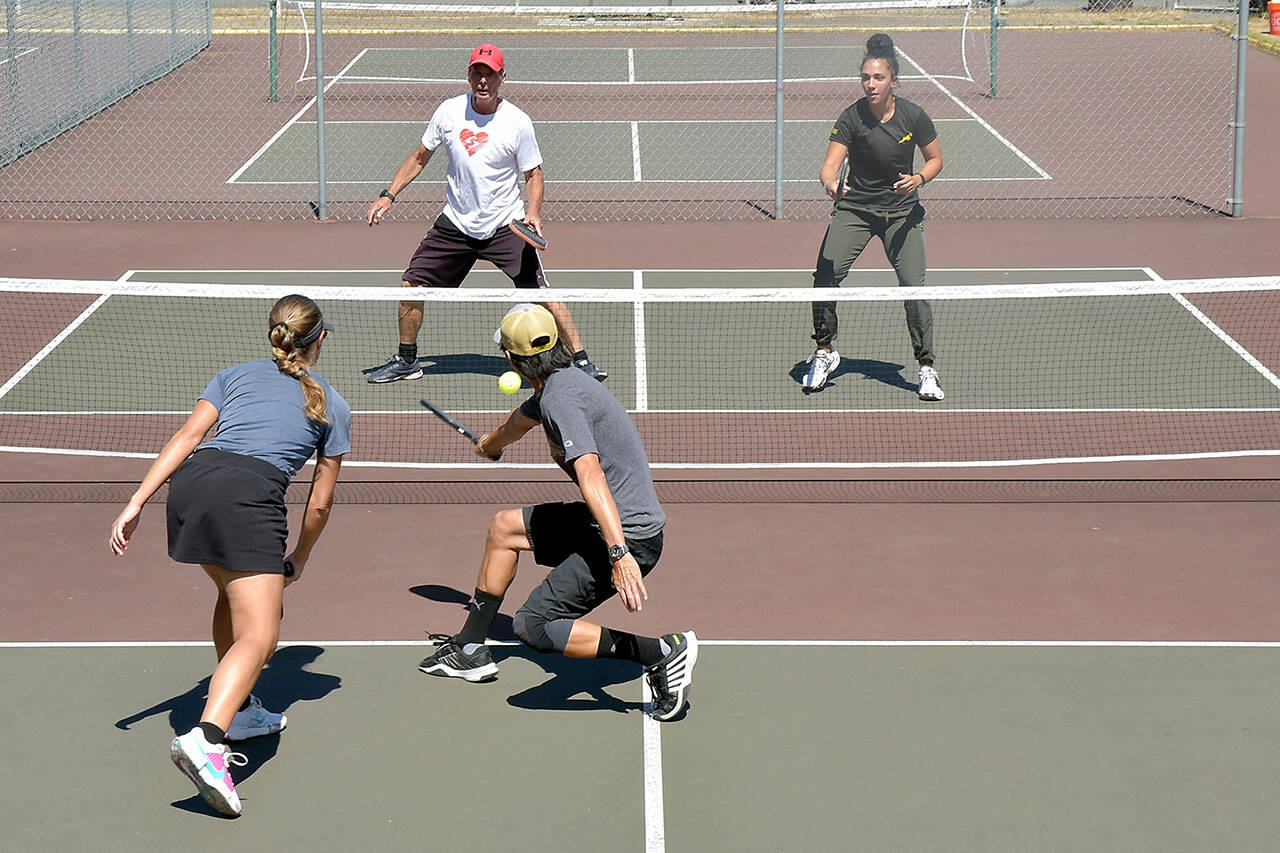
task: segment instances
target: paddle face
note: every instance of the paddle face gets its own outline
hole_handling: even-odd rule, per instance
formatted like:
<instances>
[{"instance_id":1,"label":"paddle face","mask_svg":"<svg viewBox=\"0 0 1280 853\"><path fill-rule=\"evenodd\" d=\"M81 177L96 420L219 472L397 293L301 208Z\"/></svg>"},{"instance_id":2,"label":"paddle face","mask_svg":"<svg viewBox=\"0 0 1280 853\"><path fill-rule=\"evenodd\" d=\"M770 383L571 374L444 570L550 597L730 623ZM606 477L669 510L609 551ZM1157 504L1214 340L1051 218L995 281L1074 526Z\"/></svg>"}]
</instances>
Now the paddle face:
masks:
<instances>
[{"instance_id":1,"label":"paddle face","mask_svg":"<svg viewBox=\"0 0 1280 853\"><path fill-rule=\"evenodd\" d=\"M509 225L511 230L531 245L540 250L545 250L548 244L546 240L538 234L536 230L522 221L518 220L513 220Z\"/></svg>"}]
</instances>

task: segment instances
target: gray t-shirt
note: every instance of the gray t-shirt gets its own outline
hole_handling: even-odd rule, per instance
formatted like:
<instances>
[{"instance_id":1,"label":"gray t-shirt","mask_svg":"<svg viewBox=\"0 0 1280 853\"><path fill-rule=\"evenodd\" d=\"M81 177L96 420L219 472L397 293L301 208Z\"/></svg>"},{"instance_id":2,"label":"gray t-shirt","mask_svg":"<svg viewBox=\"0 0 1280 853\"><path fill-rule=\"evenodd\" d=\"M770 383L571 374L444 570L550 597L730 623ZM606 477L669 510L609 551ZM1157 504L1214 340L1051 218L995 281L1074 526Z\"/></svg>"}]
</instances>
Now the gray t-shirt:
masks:
<instances>
[{"instance_id":1,"label":"gray t-shirt","mask_svg":"<svg viewBox=\"0 0 1280 853\"><path fill-rule=\"evenodd\" d=\"M617 399L603 385L577 368L567 367L556 371L548 378L541 391L528 399L520 408L523 414L542 423L553 459L577 483L572 461L583 455L595 453L598 457L619 514L624 535L633 539L649 538L662 531L666 518L656 495L644 446L633 421Z\"/></svg>"},{"instance_id":2,"label":"gray t-shirt","mask_svg":"<svg viewBox=\"0 0 1280 853\"><path fill-rule=\"evenodd\" d=\"M346 401L318 373L310 373L325 390L328 424L306 419L304 395L299 381L279 371L273 359L261 359L223 369L213 378L200 398L209 401L219 412L215 436L196 449L213 448L257 458L272 464L292 477L314 453L321 457L342 455L350 450L351 410Z\"/></svg>"}]
</instances>

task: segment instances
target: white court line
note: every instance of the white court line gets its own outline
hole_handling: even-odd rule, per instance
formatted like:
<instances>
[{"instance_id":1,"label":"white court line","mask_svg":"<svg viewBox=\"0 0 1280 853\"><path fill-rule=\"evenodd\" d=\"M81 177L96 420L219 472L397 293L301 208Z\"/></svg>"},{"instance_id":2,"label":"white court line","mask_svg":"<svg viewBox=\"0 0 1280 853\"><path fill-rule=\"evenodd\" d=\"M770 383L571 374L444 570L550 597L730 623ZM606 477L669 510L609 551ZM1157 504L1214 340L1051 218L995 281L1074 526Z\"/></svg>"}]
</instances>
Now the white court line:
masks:
<instances>
[{"instance_id":1,"label":"white court line","mask_svg":"<svg viewBox=\"0 0 1280 853\"><path fill-rule=\"evenodd\" d=\"M105 303L111 294L104 293L85 309L67 326L49 342L0 387L0 400L4 397L24 378L50 354L59 345ZM123 281L133 272L127 270L117 281Z\"/></svg>"},{"instance_id":2,"label":"white court line","mask_svg":"<svg viewBox=\"0 0 1280 853\"><path fill-rule=\"evenodd\" d=\"M635 360L636 394L635 412L648 412L647 362L647 351L644 303L637 301L633 307L633 317L636 355ZM643 290L643 272L636 270L633 274L633 287L637 290Z\"/></svg>"},{"instance_id":3,"label":"white court line","mask_svg":"<svg viewBox=\"0 0 1280 853\"><path fill-rule=\"evenodd\" d=\"M945 86L923 70L921 66L899 48L899 53L914 65L920 68L927 78L954 103L969 115L994 137L1045 179L1051 179L1051 176L1019 149L1010 142L962 101L958 98Z\"/></svg>"},{"instance_id":4,"label":"white court line","mask_svg":"<svg viewBox=\"0 0 1280 853\"><path fill-rule=\"evenodd\" d=\"M1280 378L1268 368L1249 351L1181 294L1173 294L1175 299L1213 334L1229 347L1265 379L1276 388L1280 389ZM1146 268L1146 272L1151 276L1154 281L1164 281L1152 268Z\"/></svg>"},{"instance_id":5,"label":"white court line","mask_svg":"<svg viewBox=\"0 0 1280 853\"><path fill-rule=\"evenodd\" d=\"M300 117L313 107L318 99L313 95L304 106L273 135L235 173L223 183L228 184L238 183L251 184L314 184L316 181L298 182L269 182L251 181L241 182L237 179L247 170L287 131L296 124L303 124L299 121ZM324 93L342 78L342 74L352 67L364 54L369 48L364 48L323 88ZM310 125L317 122L305 122Z\"/></svg>"},{"instance_id":6,"label":"white court line","mask_svg":"<svg viewBox=\"0 0 1280 853\"><path fill-rule=\"evenodd\" d=\"M14 59L20 58L28 54L39 52L40 48L38 47L30 47L20 48L22 47L16 49L16 53L14 55ZM7 64L10 60L7 55L4 59L0 59L0 66Z\"/></svg>"},{"instance_id":7,"label":"white court line","mask_svg":"<svg viewBox=\"0 0 1280 853\"><path fill-rule=\"evenodd\" d=\"M636 83L635 70L635 57L634 48L628 46L627 51L627 83Z\"/></svg>"},{"instance_id":8,"label":"white court line","mask_svg":"<svg viewBox=\"0 0 1280 853\"><path fill-rule=\"evenodd\" d=\"M861 409L853 408L810 409L710 409L677 408L665 409L643 409L644 414L726 414L730 415L839 414L864 415L868 414L913 415L936 418L954 414L1193 414L1218 413L1280 413L1280 406L1255 406L1251 407L1159 408L1068 408L963 408L949 409L927 408L900 408ZM190 410L5 410L0 414L12 416L185 416L190 414ZM376 410L352 410L353 415L400 415L425 416L423 412L410 409ZM458 408L450 411L459 415L505 415L509 409L483 409L471 410ZM641 413L639 408L627 410L632 413ZM487 466L492 463L484 462L479 464Z\"/></svg>"},{"instance_id":9,"label":"white court line","mask_svg":"<svg viewBox=\"0 0 1280 853\"><path fill-rule=\"evenodd\" d=\"M663 853L665 849L665 819L661 737L660 730L661 724L652 718L653 697L647 678L641 678L644 712L642 716L642 735L645 817L645 853Z\"/></svg>"},{"instance_id":10,"label":"white court line","mask_svg":"<svg viewBox=\"0 0 1280 853\"><path fill-rule=\"evenodd\" d=\"M640 146L638 131L638 122L632 121L630 124L631 148L633 171L632 181L639 182L643 180L642 176ZM584 183L616 183L616 181L585 181Z\"/></svg>"}]
</instances>

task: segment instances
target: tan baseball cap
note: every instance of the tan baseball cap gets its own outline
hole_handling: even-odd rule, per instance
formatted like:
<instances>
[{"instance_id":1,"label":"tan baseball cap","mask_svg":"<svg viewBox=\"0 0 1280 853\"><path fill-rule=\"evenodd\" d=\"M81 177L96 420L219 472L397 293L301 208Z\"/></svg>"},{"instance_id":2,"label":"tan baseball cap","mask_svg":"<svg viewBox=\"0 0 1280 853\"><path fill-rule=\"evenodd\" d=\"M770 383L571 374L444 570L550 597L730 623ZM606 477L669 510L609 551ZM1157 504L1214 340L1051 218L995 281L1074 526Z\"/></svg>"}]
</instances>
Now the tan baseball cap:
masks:
<instances>
[{"instance_id":1,"label":"tan baseball cap","mask_svg":"<svg viewBox=\"0 0 1280 853\"><path fill-rule=\"evenodd\" d=\"M531 303L519 303L507 312L494 336L493 341L512 353L521 356L530 356L550 350L558 341L558 332L555 319L545 307Z\"/></svg>"}]
</instances>

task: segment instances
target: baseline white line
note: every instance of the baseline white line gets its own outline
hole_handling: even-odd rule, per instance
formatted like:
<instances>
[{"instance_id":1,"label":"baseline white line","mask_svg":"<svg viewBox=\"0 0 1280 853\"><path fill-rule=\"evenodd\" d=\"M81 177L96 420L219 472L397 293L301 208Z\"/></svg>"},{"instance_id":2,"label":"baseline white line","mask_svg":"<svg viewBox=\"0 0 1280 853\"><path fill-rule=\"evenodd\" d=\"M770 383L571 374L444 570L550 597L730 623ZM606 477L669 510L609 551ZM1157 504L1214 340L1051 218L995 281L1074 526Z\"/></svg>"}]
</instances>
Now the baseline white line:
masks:
<instances>
[{"instance_id":1,"label":"baseline white line","mask_svg":"<svg viewBox=\"0 0 1280 853\"><path fill-rule=\"evenodd\" d=\"M1253 407L1156 408L1022 408L1003 409L959 408L950 410L932 409L856 409L842 408L820 409L645 409L646 414L727 414L731 415L758 414L851 414L855 415L878 414L908 415L938 418L954 414L1201 414L1242 413L1280 413L1280 406L1257 406ZM186 416L190 414L190 410L4 410L0 416ZM409 415L422 418L423 413L410 410L357 410L351 411L355 415ZM509 411L505 409L466 410L461 408L451 411L460 415L504 415ZM630 409L631 414L640 409Z\"/></svg>"},{"instance_id":2,"label":"baseline white line","mask_svg":"<svg viewBox=\"0 0 1280 853\"><path fill-rule=\"evenodd\" d=\"M314 184L316 181L304 182L238 181L239 177L246 171L288 130L296 124L303 124L298 120L315 105L317 98L313 95L302 108L290 119L256 152L231 176L223 183L228 184L240 183L245 184ZM353 66L367 52L368 48L364 48L323 88L325 92L341 79L343 74ZM306 122L306 124L314 124L317 122Z\"/></svg>"},{"instance_id":3,"label":"baseline white line","mask_svg":"<svg viewBox=\"0 0 1280 853\"><path fill-rule=\"evenodd\" d=\"M635 59L634 48L628 46L627 51L627 70L628 74L627 83L636 83L635 70Z\"/></svg>"},{"instance_id":4,"label":"baseline white line","mask_svg":"<svg viewBox=\"0 0 1280 853\"><path fill-rule=\"evenodd\" d=\"M1045 179L1051 179L1050 175L996 130L934 77L923 71L923 68L899 48L899 53L922 70L923 75L940 90L954 103L969 115L994 137Z\"/></svg>"},{"instance_id":5,"label":"baseline white line","mask_svg":"<svg viewBox=\"0 0 1280 853\"><path fill-rule=\"evenodd\" d=\"M645 708L642 717L642 730L645 816L645 853L665 853L665 829L664 796L660 724L652 718L653 696L646 678L641 678L642 697Z\"/></svg>"},{"instance_id":6,"label":"baseline white line","mask_svg":"<svg viewBox=\"0 0 1280 853\"><path fill-rule=\"evenodd\" d=\"M647 354L644 303L637 301L633 307L633 320L635 336L635 342L636 412L648 412L647 361ZM643 290L643 273L636 269L633 273L633 287L637 290Z\"/></svg>"}]
</instances>

